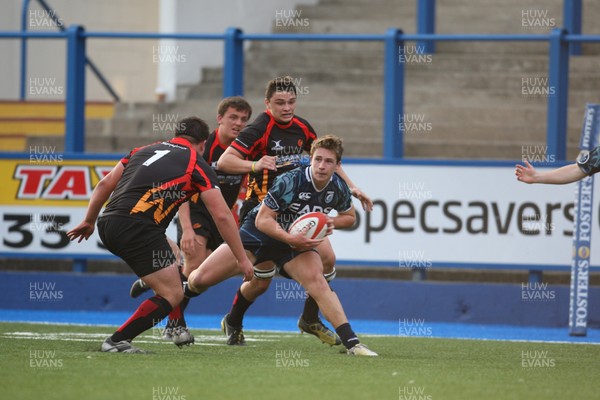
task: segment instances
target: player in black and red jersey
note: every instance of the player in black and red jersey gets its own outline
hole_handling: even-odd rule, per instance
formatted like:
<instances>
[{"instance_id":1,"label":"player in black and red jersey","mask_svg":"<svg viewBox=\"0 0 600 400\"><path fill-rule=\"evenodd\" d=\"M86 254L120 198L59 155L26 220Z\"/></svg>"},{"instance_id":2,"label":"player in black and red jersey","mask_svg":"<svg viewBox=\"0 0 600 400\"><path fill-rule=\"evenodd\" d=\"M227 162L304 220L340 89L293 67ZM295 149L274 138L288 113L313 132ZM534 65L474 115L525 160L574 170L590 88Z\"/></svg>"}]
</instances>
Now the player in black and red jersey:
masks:
<instances>
[{"instance_id":1,"label":"player in black and red jersey","mask_svg":"<svg viewBox=\"0 0 600 400\"><path fill-rule=\"evenodd\" d=\"M277 177L260 205L249 211L241 226L240 233L244 246L255 266L255 277L271 278L277 269L282 276L298 281L318 303L325 317L335 328L348 354L358 356L378 356L362 344L352 329L337 295L330 289L324 276L321 258L316 250L325 239L310 239L302 233L292 234L288 232L289 227L299 216L310 212L319 211L327 214L332 210L337 210L337 216L328 219L328 235L335 229L348 228L354 224L355 214L349 187L335 172L341 161L343 150L342 141L337 137L329 135L315 141L311 150L310 166L295 169ZM191 273L187 284L186 295L191 296L197 295L239 271L232 252L227 245L223 245L210 255L200 267Z\"/></svg>"},{"instance_id":2,"label":"player in black and red jersey","mask_svg":"<svg viewBox=\"0 0 600 400\"><path fill-rule=\"evenodd\" d=\"M219 169L231 173L250 173L247 195L240 213L240 220L263 199L276 177L283 173L307 164L309 157L303 153L309 151L317 135L309 122L295 114L297 91L293 78L287 76L269 80L265 93L266 110L244 129L225 152L218 162ZM235 296L231 310L223 319L222 326L230 345L243 345L245 341L242 330L243 315L255 299L267 290L271 279L258 275L248 284L241 287ZM322 341L331 345L341 345L340 338L320 321L318 305L310 295L305 302L304 310L297 324L301 331L314 335ZM335 276L335 255L328 238L318 248L327 281L331 281ZM372 207L372 201L355 186L339 165L336 172L348 183L354 196L361 200L363 208L370 211Z\"/></svg>"},{"instance_id":3,"label":"player in black and red jersey","mask_svg":"<svg viewBox=\"0 0 600 400\"><path fill-rule=\"evenodd\" d=\"M165 235L166 229L181 204L187 201L194 193L198 193L214 219L223 238L232 248L246 278L252 276L252 265L246 255L241 243L237 225L217 185L216 175L200 155L208 135L208 127L202 119L191 117L181 121L173 139L134 149L115 166L97 185L92 194L84 220L67 234L71 240L88 239L93 232L97 218L100 237L107 249L124 260L136 274L154 290L156 295L144 301L130 318L102 344L101 350L107 352L143 352L130 344L134 338L166 317L183 299L183 288L175 255ZM109 202L100 218L98 214L110 196Z\"/></svg>"},{"instance_id":4,"label":"player in black and red jersey","mask_svg":"<svg viewBox=\"0 0 600 400\"><path fill-rule=\"evenodd\" d=\"M242 97L236 96L223 99L217 107L217 129L209 135L204 147L203 158L210 165L217 175L217 182L223 196L229 208L233 208L237 201L244 174L228 174L216 169L217 161L226 149L246 125L252 113L252 109L249 103ZM199 194L194 194L187 204L183 204L179 209L178 230L179 243L184 257L183 275L186 280L190 273L199 266L210 253L220 245L223 241L213 220L208 209L200 199ZM185 297L182 302L170 312L163 337L173 341L177 346L193 341L193 337L187 328L184 315L189 299ZM130 293L131 297L136 297L149 289L140 278L132 286Z\"/></svg>"}]
</instances>

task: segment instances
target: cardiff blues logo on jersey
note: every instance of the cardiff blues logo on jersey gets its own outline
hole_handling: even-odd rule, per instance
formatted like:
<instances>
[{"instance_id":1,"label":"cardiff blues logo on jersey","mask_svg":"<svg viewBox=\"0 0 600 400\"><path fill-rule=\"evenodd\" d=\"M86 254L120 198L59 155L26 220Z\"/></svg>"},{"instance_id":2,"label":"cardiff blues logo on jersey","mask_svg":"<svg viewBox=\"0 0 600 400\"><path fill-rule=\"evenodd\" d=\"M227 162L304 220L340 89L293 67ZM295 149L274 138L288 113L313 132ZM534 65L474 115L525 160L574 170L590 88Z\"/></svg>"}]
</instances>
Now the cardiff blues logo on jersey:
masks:
<instances>
[{"instance_id":1,"label":"cardiff blues logo on jersey","mask_svg":"<svg viewBox=\"0 0 600 400\"><path fill-rule=\"evenodd\" d=\"M325 199L325 203L331 203L333 199L334 195L334 192L332 191L327 191Z\"/></svg>"},{"instance_id":2,"label":"cardiff blues logo on jersey","mask_svg":"<svg viewBox=\"0 0 600 400\"><path fill-rule=\"evenodd\" d=\"M578 163L583 164L584 164L588 161L589 157L589 151L583 150L582 150L579 155L578 158Z\"/></svg>"},{"instance_id":3,"label":"cardiff blues logo on jersey","mask_svg":"<svg viewBox=\"0 0 600 400\"><path fill-rule=\"evenodd\" d=\"M264 199L263 201L265 205L274 211L278 211L280 207L279 206L279 205L271 195L269 192Z\"/></svg>"}]
</instances>

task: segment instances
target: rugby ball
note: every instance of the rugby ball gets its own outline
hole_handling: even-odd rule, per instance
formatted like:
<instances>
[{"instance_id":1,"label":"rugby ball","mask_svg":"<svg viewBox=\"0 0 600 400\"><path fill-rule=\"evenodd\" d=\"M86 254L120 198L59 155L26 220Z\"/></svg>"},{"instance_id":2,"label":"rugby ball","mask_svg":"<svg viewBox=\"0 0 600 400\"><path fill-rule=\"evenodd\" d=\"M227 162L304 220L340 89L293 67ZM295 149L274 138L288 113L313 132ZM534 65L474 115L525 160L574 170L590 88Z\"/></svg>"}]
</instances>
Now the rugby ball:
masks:
<instances>
[{"instance_id":1,"label":"rugby ball","mask_svg":"<svg viewBox=\"0 0 600 400\"><path fill-rule=\"evenodd\" d=\"M302 215L295 220L287 231L292 234L303 233L307 238L314 239L321 239L325 237L327 233L327 225L328 217L324 213L318 212L310 212Z\"/></svg>"}]
</instances>

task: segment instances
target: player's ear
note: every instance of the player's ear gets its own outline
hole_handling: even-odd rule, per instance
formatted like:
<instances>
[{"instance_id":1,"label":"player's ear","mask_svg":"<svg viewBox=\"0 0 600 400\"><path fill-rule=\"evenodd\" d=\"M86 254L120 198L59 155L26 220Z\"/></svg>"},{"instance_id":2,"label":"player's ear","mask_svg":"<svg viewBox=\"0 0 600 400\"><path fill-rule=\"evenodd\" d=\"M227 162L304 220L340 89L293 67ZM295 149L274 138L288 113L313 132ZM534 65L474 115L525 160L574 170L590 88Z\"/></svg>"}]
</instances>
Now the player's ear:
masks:
<instances>
[{"instance_id":1,"label":"player's ear","mask_svg":"<svg viewBox=\"0 0 600 400\"><path fill-rule=\"evenodd\" d=\"M204 153L206 142L206 140L203 140L201 141L195 145L196 151L201 154Z\"/></svg>"}]
</instances>

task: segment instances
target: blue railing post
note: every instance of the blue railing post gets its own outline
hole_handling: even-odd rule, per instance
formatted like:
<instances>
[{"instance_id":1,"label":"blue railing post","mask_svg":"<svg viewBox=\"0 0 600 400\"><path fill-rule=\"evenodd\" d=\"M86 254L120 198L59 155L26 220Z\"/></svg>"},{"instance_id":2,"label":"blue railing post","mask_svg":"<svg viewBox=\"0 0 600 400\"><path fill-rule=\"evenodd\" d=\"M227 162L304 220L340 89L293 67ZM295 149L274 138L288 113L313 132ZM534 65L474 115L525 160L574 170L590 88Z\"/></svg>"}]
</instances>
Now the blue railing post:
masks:
<instances>
[{"instance_id":1,"label":"blue railing post","mask_svg":"<svg viewBox=\"0 0 600 400\"><path fill-rule=\"evenodd\" d=\"M549 72L548 86L549 92L547 110L547 138L548 154L554 155L557 161L561 161L566 160L567 134L568 81L569 67L569 44L564 40L565 30L556 28L551 32L550 39Z\"/></svg>"},{"instance_id":2,"label":"blue railing post","mask_svg":"<svg viewBox=\"0 0 600 400\"><path fill-rule=\"evenodd\" d=\"M228 28L225 33L224 54L223 90L223 97L236 96L242 96L244 93L244 60L243 41L241 37L242 31L237 28Z\"/></svg>"},{"instance_id":3,"label":"blue railing post","mask_svg":"<svg viewBox=\"0 0 600 400\"><path fill-rule=\"evenodd\" d=\"M64 147L66 152L84 152L85 148L85 68L86 50L85 39L82 35L84 31L84 27L77 25L72 25L67 30L67 44L66 113L65 127L66 127Z\"/></svg>"},{"instance_id":4,"label":"blue railing post","mask_svg":"<svg viewBox=\"0 0 600 400\"><path fill-rule=\"evenodd\" d=\"M26 99L27 75L27 37L21 38L20 77L20 100L23 101ZM21 26L21 31L26 32L28 28L28 24L27 13L29 6L30 0L24 0L22 5Z\"/></svg>"},{"instance_id":5,"label":"blue railing post","mask_svg":"<svg viewBox=\"0 0 600 400\"><path fill-rule=\"evenodd\" d=\"M582 31L582 0L563 0L563 27L571 34L580 35ZM582 53L580 43L570 43L570 55L581 55Z\"/></svg>"},{"instance_id":6,"label":"blue railing post","mask_svg":"<svg viewBox=\"0 0 600 400\"><path fill-rule=\"evenodd\" d=\"M418 0L417 9L417 34L435 34L435 25L436 11L435 13L436 0ZM433 54L435 51L435 42L431 41L417 41L417 48L424 49L424 54Z\"/></svg>"},{"instance_id":7,"label":"blue railing post","mask_svg":"<svg viewBox=\"0 0 600 400\"><path fill-rule=\"evenodd\" d=\"M67 29L67 63L66 97L65 142L64 147L66 152L84 152L85 148L85 77L86 55L86 42L83 36L84 30L83 26L73 25ZM87 265L87 259L73 259L73 272L85 272Z\"/></svg>"},{"instance_id":8,"label":"blue railing post","mask_svg":"<svg viewBox=\"0 0 600 400\"><path fill-rule=\"evenodd\" d=\"M385 106L384 120L383 155L387 158L402 158L404 154L403 142L404 138L404 124L402 124L404 112L404 61L400 57L403 53L404 41L401 39L402 31L395 28L391 28L386 32L385 43L384 101Z\"/></svg>"}]
</instances>

